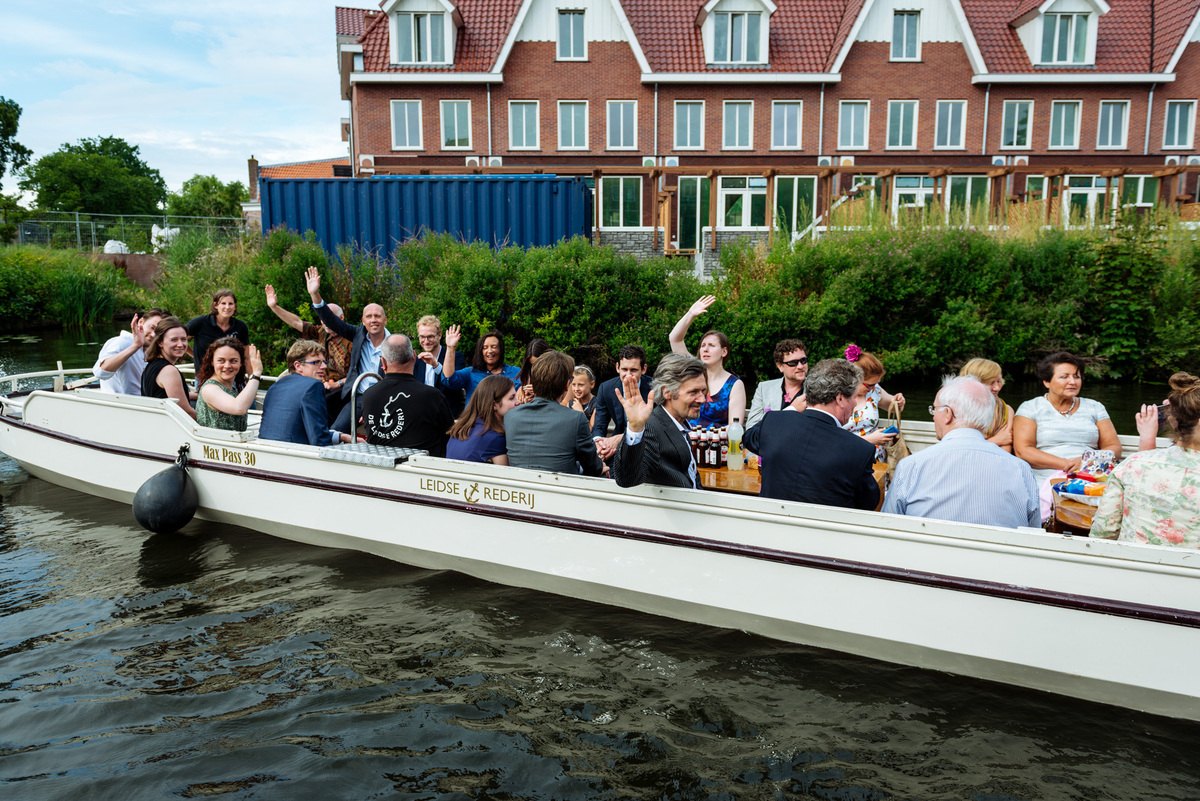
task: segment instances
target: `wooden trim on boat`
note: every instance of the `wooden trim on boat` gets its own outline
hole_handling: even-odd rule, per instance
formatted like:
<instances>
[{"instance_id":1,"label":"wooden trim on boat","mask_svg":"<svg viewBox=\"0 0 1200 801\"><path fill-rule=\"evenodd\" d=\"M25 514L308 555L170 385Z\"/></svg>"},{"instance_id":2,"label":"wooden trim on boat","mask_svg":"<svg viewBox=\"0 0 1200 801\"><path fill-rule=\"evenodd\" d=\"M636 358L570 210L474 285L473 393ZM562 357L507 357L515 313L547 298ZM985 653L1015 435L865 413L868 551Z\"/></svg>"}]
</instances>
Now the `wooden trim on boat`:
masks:
<instances>
[{"instance_id":1,"label":"wooden trim on boat","mask_svg":"<svg viewBox=\"0 0 1200 801\"><path fill-rule=\"evenodd\" d=\"M1082 595L907 569L885 565L793 552L640 528L478 504L390 489L337 482L205 460L188 459L190 468L315 489L447 509L473 514L655 544L744 557L788 565L1069 609L1200 629L1200 612ZM14 418L4 418L7 424L47 437L112 454L167 463L176 461L172 456L99 443L30 424Z\"/></svg>"}]
</instances>

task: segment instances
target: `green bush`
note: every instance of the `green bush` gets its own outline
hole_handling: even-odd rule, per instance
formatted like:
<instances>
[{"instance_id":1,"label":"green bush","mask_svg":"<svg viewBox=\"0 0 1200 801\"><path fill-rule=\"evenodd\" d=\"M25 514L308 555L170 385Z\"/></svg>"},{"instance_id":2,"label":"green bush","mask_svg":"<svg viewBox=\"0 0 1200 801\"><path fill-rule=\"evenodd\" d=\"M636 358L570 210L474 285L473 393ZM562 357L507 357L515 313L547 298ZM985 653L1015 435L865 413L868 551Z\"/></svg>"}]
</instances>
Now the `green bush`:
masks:
<instances>
[{"instance_id":1,"label":"green bush","mask_svg":"<svg viewBox=\"0 0 1200 801\"><path fill-rule=\"evenodd\" d=\"M140 298L140 293L124 276L120 270L107 262L99 262L77 252L29 246L0 247L0 318L15 326L53 321L69 327L80 327L110 321L118 308L136 303Z\"/></svg>"}]
</instances>

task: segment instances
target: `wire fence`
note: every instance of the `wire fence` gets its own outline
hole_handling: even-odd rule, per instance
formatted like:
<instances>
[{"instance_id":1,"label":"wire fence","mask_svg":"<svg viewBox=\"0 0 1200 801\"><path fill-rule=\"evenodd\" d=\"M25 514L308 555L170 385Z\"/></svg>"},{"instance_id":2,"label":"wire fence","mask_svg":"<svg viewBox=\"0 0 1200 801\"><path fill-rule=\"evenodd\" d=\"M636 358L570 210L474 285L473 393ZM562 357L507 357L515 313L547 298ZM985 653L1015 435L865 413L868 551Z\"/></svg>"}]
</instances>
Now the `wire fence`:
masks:
<instances>
[{"instance_id":1,"label":"wire fence","mask_svg":"<svg viewBox=\"0 0 1200 801\"><path fill-rule=\"evenodd\" d=\"M17 243L86 251L103 251L108 241L122 242L129 252L154 252L156 246L161 247L173 234L200 230L214 240L240 238L247 233L247 221L243 218L198 217L161 215L117 215L38 211L35 217L21 221L17 228Z\"/></svg>"}]
</instances>

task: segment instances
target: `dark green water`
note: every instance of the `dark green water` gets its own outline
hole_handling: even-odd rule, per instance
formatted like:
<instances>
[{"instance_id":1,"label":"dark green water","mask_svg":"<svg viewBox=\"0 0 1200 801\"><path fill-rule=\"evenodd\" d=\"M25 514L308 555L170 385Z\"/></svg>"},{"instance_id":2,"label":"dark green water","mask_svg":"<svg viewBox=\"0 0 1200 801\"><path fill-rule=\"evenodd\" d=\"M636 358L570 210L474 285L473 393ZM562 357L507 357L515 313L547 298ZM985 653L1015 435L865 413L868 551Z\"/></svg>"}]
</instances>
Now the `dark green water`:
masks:
<instances>
[{"instance_id":1,"label":"dark green water","mask_svg":"<svg viewBox=\"0 0 1200 801\"><path fill-rule=\"evenodd\" d=\"M360 799L759 799L1032 801L1036 799L1200 799L1200 726L912 668L904 668L405 566L356 553L303 546L232 527L195 522L177 536L148 535L136 527L128 507L72 492L28 476L11 460L0 457L0 799Z\"/></svg>"}]
</instances>

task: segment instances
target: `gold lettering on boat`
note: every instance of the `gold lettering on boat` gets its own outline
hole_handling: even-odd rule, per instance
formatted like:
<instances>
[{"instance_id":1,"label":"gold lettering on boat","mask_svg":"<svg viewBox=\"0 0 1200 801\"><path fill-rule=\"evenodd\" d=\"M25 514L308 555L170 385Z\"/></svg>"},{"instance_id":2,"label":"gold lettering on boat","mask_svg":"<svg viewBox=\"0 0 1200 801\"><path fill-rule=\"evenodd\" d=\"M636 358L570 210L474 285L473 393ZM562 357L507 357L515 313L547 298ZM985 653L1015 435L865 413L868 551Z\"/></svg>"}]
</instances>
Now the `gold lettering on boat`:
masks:
<instances>
[{"instance_id":1,"label":"gold lettering on boat","mask_svg":"<svg viewBox=\"0 0 1200 801\"><path fill-rule=\"evenodd\" d=\"M222 447L214 447L206 445L202 445L203 458L237 465L254 466L256 461L256 455L248 450L233 450Z\"/></svg>"},{"instance_id":2,"label":"gold lettering on boat","mask_svg":"<svg viewBox=\"0 0 1200 801\"><path fill-rule=\"evenodd\" d=\"M480 486L479 482L474 482L468 485L446 480L422 477L418 482L419 489L426 492L459 497L468 503L474 503L480 500L496 503L511 504L527 508L531 510L535 508L535 493L488 486Z\"/></svg>"}]
</instances>

